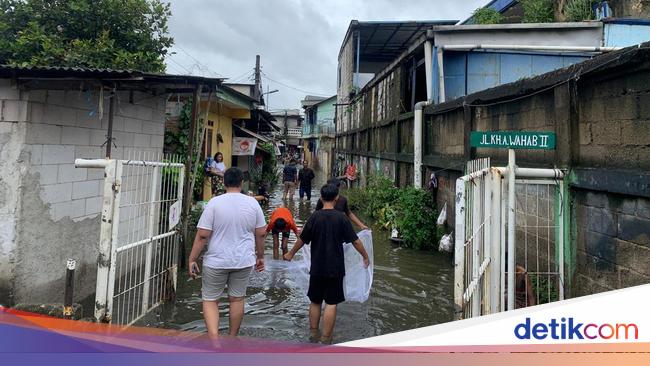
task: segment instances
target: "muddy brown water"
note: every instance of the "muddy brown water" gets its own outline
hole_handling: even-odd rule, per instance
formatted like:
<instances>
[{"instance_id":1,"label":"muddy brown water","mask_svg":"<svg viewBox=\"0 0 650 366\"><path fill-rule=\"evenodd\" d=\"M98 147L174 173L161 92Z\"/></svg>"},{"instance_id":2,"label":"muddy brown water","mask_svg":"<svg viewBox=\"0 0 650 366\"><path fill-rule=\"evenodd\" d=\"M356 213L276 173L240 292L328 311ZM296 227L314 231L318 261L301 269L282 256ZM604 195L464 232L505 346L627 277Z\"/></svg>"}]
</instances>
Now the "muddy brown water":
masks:
<instances>
[{"instance_id":1,"label":"muddy brown water","mask_svg":"<svg viewBox=\"0 0 650 366\"><path fill-rule=\"evenodd\" d=\"M388 238L388 232L373 227L374 261L374 279L369 300L364 303L345 302L339 306L333 342L338 343L437 324L453 320L453 275L452 256L445 254L407 249L393 245ZM247 294L244 319L240 331L241 336L301 342L307 342L309 333L308 316L308 298L296 284L290 270L284 262L272 260L272 239L269 235L266 242L265 256L266 270L260 273L253 272ZM159 307L136 324L139 325L200 332L206 331L202 315L200 280L189 280L186 272L182 270L179 274L176 302ZM318 190L314 188L311 202L299 202L298 197L283 202L281 188L277 187L273 192L269 204L262 207L268 219L273 209L283 204L291 210L299 228L313 211L318 198ZM226 334L228 326L228 313L227 302L220 302L220 329ZM295 240L292 232L289 244L290 248Z\"/></svg>"}]
</instances>

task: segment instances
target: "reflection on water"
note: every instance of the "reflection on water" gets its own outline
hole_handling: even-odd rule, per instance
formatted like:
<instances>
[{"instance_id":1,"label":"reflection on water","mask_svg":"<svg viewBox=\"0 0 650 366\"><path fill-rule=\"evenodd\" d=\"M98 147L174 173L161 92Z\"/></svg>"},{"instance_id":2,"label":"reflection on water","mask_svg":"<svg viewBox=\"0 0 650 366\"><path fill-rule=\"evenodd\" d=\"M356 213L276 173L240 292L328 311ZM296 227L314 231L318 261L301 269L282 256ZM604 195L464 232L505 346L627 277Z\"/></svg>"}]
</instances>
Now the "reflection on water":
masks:
<instances>
[{"instance_id":1,"label":"reflection on water","mask_svg":"<svg viewBox=\"0 0 650 366\"><path fill-rule=\"evenodd\" d=\"M339 305L334 338L335 343L348 341L451 321L453 309L453 274L452 259L448 255L411 250L393 246L388 239L388 233L377 229L373 234L374 248L374 281L369 300L364 304L348 302ZM269 235L266 242L266 271L259 273L253 271L246 301L245 315L239 335L245 336L302 342L306 342L309 336L308 311L309 301L292 276L290 264L272 259L272 239ZM177 300L174 304L167 304L145 318L137 324L143 325L205 332L200 293L201 280L188 280L187 273L179 273ZM298 202L297 198L283 202L281 188L277 188L273 193L270 204L264 208L268 218L274 208L284 204L292 211L299 228L314 209L319 194L315 188L311 202ZM220 328L225 331L228 325L227 310L227 301L219 305L221 311ZM295 238L292 232L290 243L290 248Z\"/></svg>"}]
</instances>

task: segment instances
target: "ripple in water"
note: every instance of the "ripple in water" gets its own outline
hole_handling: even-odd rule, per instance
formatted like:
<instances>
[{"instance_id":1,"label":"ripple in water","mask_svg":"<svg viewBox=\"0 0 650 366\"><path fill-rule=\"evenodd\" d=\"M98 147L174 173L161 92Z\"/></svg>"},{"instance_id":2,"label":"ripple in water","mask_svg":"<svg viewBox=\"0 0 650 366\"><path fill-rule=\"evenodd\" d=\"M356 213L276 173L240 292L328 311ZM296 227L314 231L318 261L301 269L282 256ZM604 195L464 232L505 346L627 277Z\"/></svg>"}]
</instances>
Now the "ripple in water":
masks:
<instances>
[{"instance_id":1,"label":"ripple in water","mask_svg":"<svg viewBox=\"0 0 650 366\"><path fill-rule=\"evenodd\" d=\"M388 232L377 229L373 232L374 250L374 281L369 300L364 304L348 302L339 305L334 336L334 342L343 342L451 321L453 312L453 274L452 257L444 254L417 251L393 246L388 239ZM308 340L308 299L292 274L290 263L272 260L272 239L269 235L266 242L265 261L266 270L260 273L254 272L251 278L246 301L245 314L240 333L242 336L304 342ZM206 331L202 316L202 306L200 294L201 280L187 281L187 274L183 271L179 276L176 303L163 305L137 323L142 325L201 332ZM316 188L311 202L299 202L295 199L282 202L282 193L279 187L273 193L271 201L264 211L268 218L273 210L283 204L292 211L298 226L302 225L314 208L318 198ZM228 329L227 305L225 301L220 303L220 329L224 332ZM293 245L295 238L292 233L289 246Z\"/></svg>"}]
</instances>

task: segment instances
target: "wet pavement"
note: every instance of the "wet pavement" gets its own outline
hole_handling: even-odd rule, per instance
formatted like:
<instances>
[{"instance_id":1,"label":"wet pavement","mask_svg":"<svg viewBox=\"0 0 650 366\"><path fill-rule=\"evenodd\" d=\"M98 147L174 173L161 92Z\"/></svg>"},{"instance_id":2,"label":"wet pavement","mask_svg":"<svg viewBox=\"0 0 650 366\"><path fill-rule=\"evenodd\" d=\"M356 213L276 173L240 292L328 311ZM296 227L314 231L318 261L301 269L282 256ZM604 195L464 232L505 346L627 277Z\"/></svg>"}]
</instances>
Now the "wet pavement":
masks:
<instances>
[{"instance_id":1,"label":"wet pavement","mask_svg":"<svg viewBox=\"0 0 650 366\"><path fill-rule=\"evenodd\" d=\"M374 251L374 279L370 297L365 303L346 302L339 305L334 336L335 343L348 341L436 324L452 320L453 308L453 275L452 256L445 254L419 251L398 247L391 244L386 231L375 229L373 233ZM270 235L266 241L265 257L266 271L259 273L253 272L248 290L244 318L240 332L242 336L301 342L307 342L309 334L308 315L309 300L294 280L290 266L285 262L272 260L272 239ZM189 280L186 272L180 272L178 280L177 299L175 303L163 305L136 325L140 325L202 332L207 331L203 320L200 292L201 280ZM268 204L263 207L268 219L273 209L283 204L291 210L298 226L302 225L313 211L318 199L318 189L314 189L311 202L299 202L297 190L295 199L283 201L281 188L278 184ZM227 302L221 302L220 328L224 334L228 329ZM292 232L289 243L290 248L295 238Z\"/></svg>"}]
</instances>

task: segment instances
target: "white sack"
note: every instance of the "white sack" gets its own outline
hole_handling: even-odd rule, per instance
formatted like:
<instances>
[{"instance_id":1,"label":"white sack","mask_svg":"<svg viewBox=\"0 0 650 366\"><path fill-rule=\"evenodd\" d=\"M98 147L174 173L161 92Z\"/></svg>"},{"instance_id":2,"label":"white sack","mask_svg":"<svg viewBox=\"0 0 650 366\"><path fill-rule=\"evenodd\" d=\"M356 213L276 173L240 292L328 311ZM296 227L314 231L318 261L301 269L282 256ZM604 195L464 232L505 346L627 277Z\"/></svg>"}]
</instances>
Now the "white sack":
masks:
<instances>
[{"instance_id":1,"label":"white sack","mask_svg":"<svg viewBox=\"0 0 650 366\"><path fill-rule=\"evenodd\" d=\"M344 279L344 292L346 301L360 302L364 302L368 299L373 279L373 267L374 263L372 233L370 230L363 230L357 234L359 238L362 242L369 257L370 264L368 268L364 268L362 256L359 254L351 243L347 243L343 244L346 277ZM296 284L306 295L309 285L309 273L311 262L310 246L305 244L299 252L300 258L294 259L295 265L292 269Z\"/></svg>"}]
</instances>

